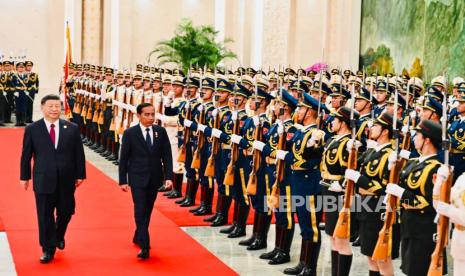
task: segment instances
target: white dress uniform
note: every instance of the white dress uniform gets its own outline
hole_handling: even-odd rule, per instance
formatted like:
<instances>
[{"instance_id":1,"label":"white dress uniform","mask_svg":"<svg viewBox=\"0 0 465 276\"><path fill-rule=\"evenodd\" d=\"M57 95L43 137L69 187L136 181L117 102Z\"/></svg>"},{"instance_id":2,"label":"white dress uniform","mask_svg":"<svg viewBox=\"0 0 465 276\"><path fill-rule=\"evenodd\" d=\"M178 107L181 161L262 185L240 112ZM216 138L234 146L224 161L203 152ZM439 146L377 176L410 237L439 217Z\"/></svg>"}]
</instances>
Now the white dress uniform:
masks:
<instances>
[{"instance_id":1,"label":"white dress uniform","mask_svg":"<svg viewBox=\"0 0 465 276\"><path fill-rule=\"evenodd\" d=\"M169 116L163 115L163 125L166 130L171 144L171 148L173 159L173 168L174 172L179 173L184 172L184 168L183 164L176 161L178 157L178 115L173 116ZM166 96L162 94L163 102L165 106L171 102L171 107L175 107L179 105L179 104L183 99L182 97L171 99L171 92Z\"/></svg>"},{"instance_id":2,"label":"white dress uniform","mask_svg":"<svg viewBox=\"0 0 465 276\"><path fill-rule=\"evenodd\" d=\"M455 224L455 227L453 231L451 242L451 254L453 258L453 268L455 276L461 276L465 275L465 174L462 174L456 181L455 185L451 189L451 204L448 204L440 202L436 205L436 209L439 214L449 217L451 222Z\"/></svg>"},{"instance_id":3,"label":"white dress uniform","mask_svg":"<svg viewBox=\"0 0 465 276\"><path fill-rule=\"evenodd\" d=\"M138 89L133 89L132 98L132 106L136 107L143 102L143 100L144 92L142 88ZM136 115L136 112L132 111L129 111L133 113L132 118L131 126L133 126L139 124L139 121Z\"/></svg>"}]
</instances>

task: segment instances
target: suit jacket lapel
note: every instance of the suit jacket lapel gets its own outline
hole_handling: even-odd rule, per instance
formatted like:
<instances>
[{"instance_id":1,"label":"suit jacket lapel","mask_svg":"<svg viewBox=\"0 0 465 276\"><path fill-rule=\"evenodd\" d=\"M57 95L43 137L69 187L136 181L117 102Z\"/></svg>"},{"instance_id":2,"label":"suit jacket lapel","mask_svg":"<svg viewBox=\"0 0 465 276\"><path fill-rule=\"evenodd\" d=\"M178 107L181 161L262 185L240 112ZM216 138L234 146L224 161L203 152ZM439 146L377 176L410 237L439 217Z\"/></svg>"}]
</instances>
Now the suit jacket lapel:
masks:
<instances>
[{"instance_id":1,"label":"suit jacket lapel","mask_svg":"<svg viewBox=\"0 0 465 276\"><path fill-rule=\"evenodd\" d=\"M41 124L42 124L41 128L40 128L44 136L47 141L46 143L48 144L51 149L55 150L55 148L50 137L50 134L47 128L47 126L44 119L41 119Z\"/></svg>"},{"instance_id":2,"label":"suit jacket lapel","mask_svg":"<svg viewBox=\"0 0 465 276\"><path fill-rule=\"evenodd\" d=\"M58 140L57 150L62 148L63 146L64 141L65 137L64 137L67 133L66 134L67 126L65 124L64 120L59 119L59 126L60 130Z\"/></svg>"},{"instance_id":3,"label":"suit jacket lapel","mask_svg":"<svg viewBox=\"0 0 465 276\"><path fill-rule=\"evenodd\" d=\"M145 138L143 135L141 130L139 126L138 125L135 127L136 135L141 141L141 142L144 146L144 147L147 151L151 151L150 150L147 145Z\"/></svg>"}]
</instances>

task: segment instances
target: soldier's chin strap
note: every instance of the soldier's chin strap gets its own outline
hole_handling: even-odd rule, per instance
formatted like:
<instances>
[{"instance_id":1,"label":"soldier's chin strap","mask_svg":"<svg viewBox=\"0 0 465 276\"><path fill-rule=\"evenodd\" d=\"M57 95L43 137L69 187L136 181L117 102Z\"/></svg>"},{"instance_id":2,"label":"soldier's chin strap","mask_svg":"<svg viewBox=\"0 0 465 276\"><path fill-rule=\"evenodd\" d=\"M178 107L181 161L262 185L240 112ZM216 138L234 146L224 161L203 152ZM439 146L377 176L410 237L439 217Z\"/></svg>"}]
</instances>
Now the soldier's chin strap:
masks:
<instances>
[{"instance_id":1,"label":"soldier's chin strap","mask_svg":"<svg viewBox=\"0 0 465 276\"><path fill-rule=\"evenodd\" d=\"M305 113L303 117L300 121L299 124L303 125L306 117L309 110L309 108L307 107L305 107L306 109Z\"/></svg>"}]
</instances>

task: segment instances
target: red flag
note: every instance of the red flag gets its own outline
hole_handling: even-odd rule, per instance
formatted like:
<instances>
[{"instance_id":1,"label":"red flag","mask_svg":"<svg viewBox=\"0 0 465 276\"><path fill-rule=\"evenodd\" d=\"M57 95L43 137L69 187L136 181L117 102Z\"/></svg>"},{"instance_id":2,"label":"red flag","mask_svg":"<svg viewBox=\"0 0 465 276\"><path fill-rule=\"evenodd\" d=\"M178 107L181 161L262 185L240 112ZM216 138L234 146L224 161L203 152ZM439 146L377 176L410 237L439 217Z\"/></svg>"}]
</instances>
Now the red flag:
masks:
<instances>
[{"instance_id":1,"label":"red flag","mask_svg":"<svg viewBox=\"0 0 465 276\"><path fill-rule=\"evenodd\" d=\"M71 47L70 30L67 22L66 25L66 35L67 45L65 61L64 70L64 92L63 90L64 96L64 101L65 115L67 118L71 118L72 114L67 100L67 89L66 85L68 78L69 70L68 66L72 63L72 56Z\"/></svg>"}]
</instances>

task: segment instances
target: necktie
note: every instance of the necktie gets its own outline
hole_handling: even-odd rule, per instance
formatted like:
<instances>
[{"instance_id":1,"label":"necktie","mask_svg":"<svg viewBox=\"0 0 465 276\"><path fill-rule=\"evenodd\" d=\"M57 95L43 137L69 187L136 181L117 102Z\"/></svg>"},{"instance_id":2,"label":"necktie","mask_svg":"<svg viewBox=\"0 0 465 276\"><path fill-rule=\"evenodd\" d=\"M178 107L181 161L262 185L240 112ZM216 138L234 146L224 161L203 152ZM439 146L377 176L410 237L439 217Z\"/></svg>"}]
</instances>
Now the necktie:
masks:
<instances>
[{"instance_id":1,"label":"necktie","mask_svg":"<svg viewBox=\"0 0 465 276\"><path fill-rule=\"evenodd\" d=\"M54 131L55 126L56 125L52 124L50 126L50 137L53 145L55 148L55 142L56 138L55 129Z\"/></svg>"},{"instance_id":2,"label":"necktie","mask_svg":"<svg viewBox=\"0 0 465 276\"><path fill-rule=\"evenodd\" d=\"M148 148L151 149L152 147L152 143L149 131L151 130L148 128L146 128L146 137L145 137Z\"/></svg>"}]
</instances>

